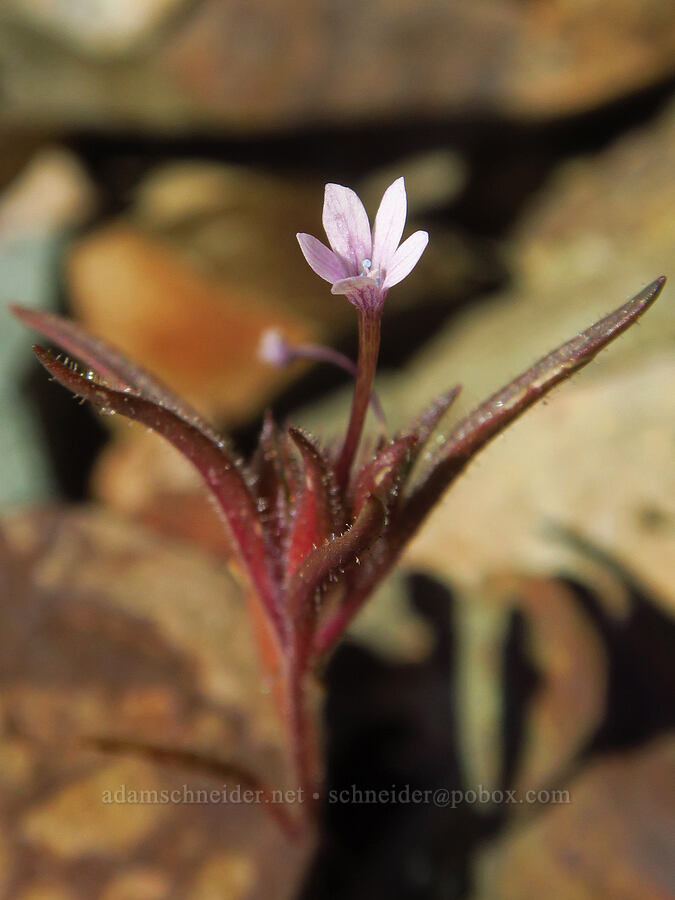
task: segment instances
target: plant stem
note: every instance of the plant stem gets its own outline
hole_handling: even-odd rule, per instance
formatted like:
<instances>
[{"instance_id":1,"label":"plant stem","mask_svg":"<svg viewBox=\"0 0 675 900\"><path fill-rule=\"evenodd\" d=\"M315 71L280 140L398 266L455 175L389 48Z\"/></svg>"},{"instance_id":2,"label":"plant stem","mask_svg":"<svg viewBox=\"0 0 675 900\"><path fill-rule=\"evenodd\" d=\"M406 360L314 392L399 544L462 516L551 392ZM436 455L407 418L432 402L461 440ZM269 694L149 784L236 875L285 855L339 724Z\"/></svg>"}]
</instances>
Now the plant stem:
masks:
<instances>
[{"instance_id":1,"label":"plant stem","mask_svg":"<svg viewBox=\"0 0 675 900\"><path fill-rule=\"evenodd\" d=\"M310 819L315 817L317 806L317 794L320 786L319 771L319 741L313 711L309 708L308 685L307 680L311 675L306 664L298 659L291 664L289 673L288 694L288 715L290 736L292 743L293 760L304 807Z\"/></svg>"},{"instance_id":2,"label":"plant stem","mask_svg":"<svg viewBox=\"0 0 675 900\"><path fill-rule=\"evenodd\" d=\"M295 358L324 362L337 366L355 378L358 372L358 367L349 357L330 347L313 343L290 345L290 351ZM374 389L369 397L372 409L385 433L386 433L386 419L383 408Z\"/></svg>"},{"instance_id":3,"label":"plant stem","mask_svg":"<svg viewBox=\"0 0 675 900\"><path fill-rule=\"evenodd\" d=\"M380 338L381 310L369 310L359 309L359 346L357 368L350 418L345 440L336 467L336 476L339 488L343 489L347 486L353 461L358 448L370 399L379 352Z\"/></svg>"}]
</instances>

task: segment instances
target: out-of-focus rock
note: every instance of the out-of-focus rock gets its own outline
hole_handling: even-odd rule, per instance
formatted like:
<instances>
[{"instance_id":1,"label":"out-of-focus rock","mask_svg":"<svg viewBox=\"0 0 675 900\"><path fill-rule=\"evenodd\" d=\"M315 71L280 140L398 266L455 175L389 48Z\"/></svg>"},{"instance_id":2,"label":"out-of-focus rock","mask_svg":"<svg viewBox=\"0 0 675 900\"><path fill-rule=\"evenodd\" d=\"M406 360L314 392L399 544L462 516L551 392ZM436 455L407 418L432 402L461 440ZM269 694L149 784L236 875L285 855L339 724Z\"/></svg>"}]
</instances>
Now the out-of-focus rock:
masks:
<instances>
[{"instance_id":1,"label":"out-of-focus rock","mask_svg":"<svg viewBox=\"0 0 675 900\"><path fill-rule=\"evenodd\" d=\"M361 613L353 621L348 630L349 637L365 645L383 659L396 662L418 663L428 658L434 647L434 634L428 622L412 606L407 573L403 570L394 570L368 600Z\"/></svg>"},{"instance_id":2,"label":"out-of-focus rock","mask_svg":"<svg viewBox=\"0 0 675 900\"><path fill-rule=\"evenodd\" d=\"M4 190L15 178L19 177L34 156L44 149L46 142L49 146L53 140L52 136L42 134L38 131L6 128L0 125L0 145L2 149L0 156L0 190Z\"/></svg>"},{"instance_id":3,"label":"out-of-focus rock","mask_svg":"<svg viewBox=\"0 0 675 900\"><path fill-rule=\"evenodd\" d=\"M237 802L233 789L250 787L249 775L275 788L284 787L287 776L277 718L258 665L242 598L228 574L209 557L177 541L165 541L104 511L37 511L5 518L0 525L0 627L1 735L0 741L1 875L13 885L12 896L46 884L73 897L212 896L292 898L307 852L305 841L293 842L265 803ZM169 756L146 754L134 746L168 751ZM116 753L103 753L104 742L122 744ZM221 761L222 770L210 769L208 761Z\"/></svg>"},{"instance_id":4,"label":"out-of-focus rock","mask_svg":"<svg viewBox=\"0 0 675 900\"><path fill-rule=\"evenodd\" d=\"M81 3L73 3L68 0L7 0L5 7L10 14L63 43L73 50L103 59L124 54L134 50L146 40L157 34L170 16L175 15L187 4L186 0L97 0Z\"/></svg>"},{"instance_id":5,"label":"out-of-focus rock","mask_svg":"<svg viewBox=\"0 0 675 900\"><path fill-rule=\"evenodd\" d=\"M93 210L95 199L94 188L80 163L74 155L60 148L47 148L37 153L19 175L0 197L0 241L7 238L14 239L23 235L53 231L58 232L82 224Z\"/></svg>"},{"instance_id":6,"label":"out-of-focus rock","mask_svg":"<svg viewBox=\"0 0 675 900\"><path fill-rule=\"evenodd\" d=\"M332 124L472 112L544 118L586 110L662 81L672 72L675 55L675 14L670 0L611 0L605 3L575 3L565 0L444 2L440 0L391 4L382 0L364 5L298 0L281 8L268 0L253 0L245 5L218 0L192 4L178 0L144 0L73 5L60 0L12 0L2 5L0 57L5 75L3 120L116 125L184 130L196 127L266 130L322 123Z\"/></svg>"},{"instance_id":7,"label":"out-of-focus rock","mask_svg":"<svg viewBox=\"0 0 675 900\"><path fill-rule=\"evenodd\" d=\"M485 854L478 868L478 886L473 900L518 900L551 894L558 900L597 900L601 898L620 898L624 900L665 900L672 896L674 852L672 822L675 811L672 788L675 771L675 741L671 735L638 750L600 759L563 787L549 792L549 800L538 807L532 820L523 826L517 824Z\"/></svg>"}]
</instances>

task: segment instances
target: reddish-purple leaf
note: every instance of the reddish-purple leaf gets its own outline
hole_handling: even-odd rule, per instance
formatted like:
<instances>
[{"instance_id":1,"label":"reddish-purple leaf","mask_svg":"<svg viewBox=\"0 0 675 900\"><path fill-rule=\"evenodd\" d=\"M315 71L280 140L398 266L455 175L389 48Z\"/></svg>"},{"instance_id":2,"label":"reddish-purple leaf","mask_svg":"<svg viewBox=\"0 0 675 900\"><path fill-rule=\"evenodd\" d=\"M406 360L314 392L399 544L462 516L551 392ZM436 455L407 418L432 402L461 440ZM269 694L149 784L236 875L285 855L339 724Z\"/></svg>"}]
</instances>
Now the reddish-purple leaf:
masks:
<instances>
[{"instance_id":1,"label":"reddish-purple leaf","mask_svg":"<svg viewBox=\"0 0 675 900\"><path fill-rule=\"evenodd\" d=\"M366 500L360 514L346 531L315 550L307 557L294 575L289 588L289 594L293 608L294 619L301 620L308 618L313 621L316 612L315 595L318 590L335 570L345 569L349 565L360 562L359 556L365 553L374 543L382 532L386 521L386 511L381 501L373 495Z\"/></svg>"},{"instance_id":2,"label":"reddish-purple leaf","mask_svg":"<svg viewBox=\"0 0 675 900\"><path fill-rule=\"evenodd\" d=\"M660 277L616 310L542 358L529 369L491 397L459 423L450 433L439 451L433 466L423 482L413 492L401 511L399 530L406 541L451 483L477 453L494 437L558 384L586 365L605 347L636 321L658 297L665 283L665 277Z\"/></svg>"},{"instance_id":3,"label":"reddish-purple leaf","mask_svg":"<svg viewBox=\"0 0 675 900\"><path fill-rule=\"evenodd\" d=\"M270 546L274 548L276 578L280 584L284 574L284 555L289 515L289 503L290 493L287 482L284 464L280 451L280 440L286 436L279 433L269 409L265 415L257 447L247 467L251 477L252 487L256 496L258 509Z\"/></svg>"},{"instance_id":4,"label":"reddish-purple leaf","mask_svg":"<svg viewBox=\"0 0 675 900\"><path fill-rule=\"evenodd\" d=\"M337 642L343 635L354 617L395 562L401 547L393 548L386 534L373 544L359 566L352 569L343 598L336 608L331 610L319 624L314 640L314 651L317 657L323 657L332 650Z\"/></svg>"},{"instance_id":5,"label":"reddish-purple leaf","mask_svg":"<svg viewBox=\"0 0 675 900\"><path fill-rule=\"evenodd\" d=\"M352 512L355 517L359 514L368 496L376 494L388 507L400 482L401 470L405 468L410 456L414 449L417 442L417 436L413 434L407 434L396 439L379 451L376 457L364 466L356 477L353 491Z\"/></svg>"},{"instance_id":6,"label":"reddish-purple leaf","mask_svg":"<svg viewBox=\"0 0 675 900\"><path fill-rule=\"evenodd\" d=\"M154 402L170 410L215 440L220 441L221 437L199 413L175 394L155 376L138 364L125 357L120 351L101 339L90 334L74 321L49 313L28 309L14 304L9 307L15 317L28 327L38 332L56 344L68 354L82 361L96 373L97 378L114 390L124 391L130 389L143 398Z\"/></svg>"},{"instance_id":7,"label":"reddish-purple leaf","mask_svg":"<svg viewBox=\"0 0 675 900\"><path fill-rule=\"evenodd\" d=\"M295 499L292 509L292 520L286 558L286 576L290 579L308 555L327 541L336 528L336 491L329 463L319 448L307 435L297 428L291 428L288 433L300 451L303 463L302 486Z\"/></svg>"},{"instance_id":8,"label":"reddish-purple leaf","mask_svg":"<svg viewBox=\"0 0 675 900\"><path fill-rule=\"evenodd\" d=\"M202 476L217 501L231 534L233 546L238 550L239 562L261 597L281 637L286 633L285 622L280 608L278 592L270 571L264 534L254 498L250 492L237 462L223 443L215 441L193 425L178 417L173 411L133 393L116 391L84 376L55 358L50 352L38 347L33 347L38 359L51 375L65 387L89 401L103 413L117 413L140 423L162 435L192 463Z\"/></svg>"},{"instance_id":9,"label":"reddish-purple leaf","mask_svg":"<svg viewBox=\"0 0 675 900\"><path fill-rule=\"evenodd\" d=\"M409 460L411 467L426 447L427 443L443 416L449 409L461 392L461 385L457 385L442 395L430 404L413 424L411 428L406 432L417 436L417 442L411 452Z\"/></svg>"}]
</instances>

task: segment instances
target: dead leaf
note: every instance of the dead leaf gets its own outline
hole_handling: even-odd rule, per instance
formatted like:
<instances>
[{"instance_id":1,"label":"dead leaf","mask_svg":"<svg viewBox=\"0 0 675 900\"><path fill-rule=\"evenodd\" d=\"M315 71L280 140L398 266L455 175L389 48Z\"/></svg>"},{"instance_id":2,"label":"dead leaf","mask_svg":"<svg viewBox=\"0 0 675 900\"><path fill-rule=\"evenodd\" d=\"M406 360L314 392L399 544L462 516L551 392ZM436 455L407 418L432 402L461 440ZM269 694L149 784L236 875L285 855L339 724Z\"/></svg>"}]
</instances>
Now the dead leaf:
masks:
<instances>
[{"instance_id":1,"label":"dead leaf","mask_svg":"<svg viewBox=\"0 0 675 900\"><path fill-rule=\"evenodd\" d=\"M195 897L190 886L222 896L229 886L233 897L291 897L308 851L307 839L293 842L263 803L226 802L222 789L251 786L238 773L248 773L276 788L288 786L279 722L258 663L243 602L229 575L208 556L180 542L163 539L105 511L28 511L3 519L0 525L0 644L0 705L2 720L0 800L6 825L0 836L0 850L6 844L13 864L2 868L28 891L31 870L74 897L125 896L123 889L136 883ZM212 802L189 802L190 791L222 791ZM159 791L145 804L129 791ZM134 748L145 746L169 753L147 754Z\"/></svg>"},{"instance_id":2,"label":"dead leaf","mask_svg":"<svg viewBox=\"0 0 675 900\"><path fill-rule=\"evenodd\" d=\"M568 801L540 806L529 823L515 826L487 852L479 864L479 887L473 897L506 900L519 900L553 893L557 900L665 900L672 896L673 862L672 820L674 815L672 785L675 774L675 744L671 735L638 750L606 757L595 762L562 789L568 792Z\"/></svg>"},{"instance_id":3,"label":"dead leaf","mask_svg":"<svg viewBox=\"0 0 675 900\"><path fill-rule=\"evenodd\" d=\"M521 793L546 787L564 773L599 727L605 711L607 684L607 660L602 640L572 591L559 581L494 574L479 590L462 598L456 612L456 623L460 639L458 649L458 719L468 784L486 784L496 788L501 782L504 753L504 722L505 692L512 673L505 668L505 653L509 627L515 612L523 618L524 647L530 665L536 673L536 685L523 714L523 733L512 786Z\"/></svg>"}]
</instances>

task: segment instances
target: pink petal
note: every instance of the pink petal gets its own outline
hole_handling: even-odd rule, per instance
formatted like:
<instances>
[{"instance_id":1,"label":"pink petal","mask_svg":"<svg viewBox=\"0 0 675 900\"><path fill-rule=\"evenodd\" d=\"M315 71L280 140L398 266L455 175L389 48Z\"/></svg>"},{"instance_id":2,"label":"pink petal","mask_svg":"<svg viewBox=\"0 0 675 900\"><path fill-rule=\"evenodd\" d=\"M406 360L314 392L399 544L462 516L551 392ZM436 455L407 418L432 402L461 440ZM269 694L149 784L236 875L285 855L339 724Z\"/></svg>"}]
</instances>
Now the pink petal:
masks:
<instances>
[{"instance_id":1,"label":"pink petal","mask_svg":"<svg viewBox=\"0 0 675 900\"><path fill-rule=\"evenodd\" d=\"M406 220L407 204L404 178L400 177L389 186L384 194L375 219L373 234L373 266L379 269L387 269L400 242Z\"/></svg>"},{"instance_id":2,"label":"pink petal","mask_svg":"<svg viewBox=\"0 0 675 900\"><path fill-rule=\"evenodd\" d=\"M346 275L357 275L361 273L363 260L372 258L372 241L369 220L362 202L354 191L343 186L329 183L325 188L323 215L323 225L331 247L347 266Z\"/></svg>"},{"instance_id":3,"label":"pink petal","mask_svg":"<svg viewBox=\"0 0 675 900\"><path fill-rule=\"evenodd\" d=\"M331 289L331 293L338 295L348 295L355 292L369 290L376 286L374 280L367 276L352 276L340 280L334 283Z\"/></svg>"},{"instance_id":4,"label":"pink petal","mask_svg":"<svg viewBox=\"0 0 675 900\"><path fill-rule=\"evenodd\" d=\"M417 231L402 243L392 258L391 263L386 273L382 288L386 290L403 280L411 271L417 263L428 243L428 233L423 231Z\"/></svg>"},{"instance_id":5,"label":"pink petal","mask_svg":"<svg viewBox=\"0 0 675 900\"><path fill-rule=\"evenodd\" d=\"M333 284L331 293L346 296L351 303L362 309L375 309L380 308L384 300L384 293L372 278L365 276L356 276L343 279Z\"/></svg>"},{"instance_id":6,"label":"pink petal","mask_svg":"<svg viewBox=\"0 0 675 900\"><path fill-rule=\"evenodd\" d=\"M315 273L325 280L331 283L341 279L346 275L345 266L340 258L314 236L304 233L298 233L296 236L303 254L306 260Z\"/></svg>"}]
</instances>

